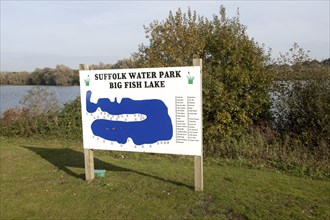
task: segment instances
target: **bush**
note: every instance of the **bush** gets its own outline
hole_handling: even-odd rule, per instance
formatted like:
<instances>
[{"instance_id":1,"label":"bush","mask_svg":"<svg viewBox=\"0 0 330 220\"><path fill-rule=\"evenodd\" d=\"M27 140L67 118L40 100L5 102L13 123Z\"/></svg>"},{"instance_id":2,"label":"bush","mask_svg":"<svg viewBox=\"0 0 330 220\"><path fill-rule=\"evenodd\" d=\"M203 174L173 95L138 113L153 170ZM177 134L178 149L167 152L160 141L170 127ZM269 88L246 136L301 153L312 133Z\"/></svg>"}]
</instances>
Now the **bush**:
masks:
<instances>
[{"instance_id":1,"label":"bush","mask_svg":"<svg viewBox=\"0 0 330 220\"><path fill-rule=\"evenodd\" d=\"M73 101L66 103L62 109L59 109L57 100L54 94L41 87L33 87L23 99L23 108L13 108L5 111L0 119L0 130L2 135L18 135L22 136L41 135L60 135L67 138L81 139L82 135L81 127L82 125L81 116L80 97L78 97Z\"/></svg>"},{"instance_id":2,"label":"bush","mask_svg":"<svg viewBox=\"0 0 330 220\"><path fill-rule=\"evenodd\" d=\"M283 77L281 81L276 81L274 85L274 91L277 95L278 99L274 102L275 116L274 125L284 136L288 135L302 143L301 147L305 148L310 151L310 154L315 156L320 159L330 158L330 69L325 64L309 60L308 57L298 45L294 44L290 50L292 54L288 53L284 58L282 55L282 66L275 68L275 72L280 74ZM284 61L289 62L284 64Z\"/></svg>"},{"instance_id":3,"label":"bush","mask_svg":"<svg viewBox=\"0 0 330 220\"><path fill-rule=\"evenodd\" d=\"M81 108L81 104L80 97L77 97L76 99L65 104L63 108L59 114L59 128L61 131L61 135L66 137L69 138L78 139L82 139L82 127Z\"/></svg>"},{"instance_id":4,"label":"bush","mask_svg":"<svg viewBox=\"0 0 330 220\"><path fill-rule=\"evenodd\" d=\"M32 134L38 133L39 134L55 132L58 130L58 102L54 93L52 93L42 87L36 86L27 92L27 95L23 98L21 102L24 106L21 108L17 108L9 109L4 112L2 117L0 121L1 129L1 133L5 135L13 135L28 136Z\"/></svg>"}]
</instances>

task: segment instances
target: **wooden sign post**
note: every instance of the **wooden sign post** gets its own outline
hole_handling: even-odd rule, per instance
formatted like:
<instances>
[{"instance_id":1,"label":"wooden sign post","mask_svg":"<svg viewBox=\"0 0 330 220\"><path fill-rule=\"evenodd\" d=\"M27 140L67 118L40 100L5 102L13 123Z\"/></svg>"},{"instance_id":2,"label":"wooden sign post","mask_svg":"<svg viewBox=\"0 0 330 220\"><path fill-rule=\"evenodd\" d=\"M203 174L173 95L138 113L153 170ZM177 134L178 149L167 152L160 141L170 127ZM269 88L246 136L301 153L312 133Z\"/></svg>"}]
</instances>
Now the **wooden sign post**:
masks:
<instances>
[{"instance_id":1,"label":"wooden sign post","mask_svg":"<svg viewBox=\"0 0 330 220\"><path fill-rule=\"evenodd\" d=\"M92 149L84 149L84 153L85 169L85 177L86 181L89 181L94 179L94 153ZM80 70L89 70L89 66L84 64L80 64Z\"/></svg>"},{"instance_id":2,"label":"wooden sign post","mask_svg":"<svg viewBox=\"0 0 330 220\"><path fill-rule=\"evenodd\" d=\"M194 167L195 187L195 191L203 191L203 147L202 147L201 151L201 156L194 156ZM193 61L193 66L200 66L201 72L202 75L202 59L196 58L194 58ZM201 131L203 131L203 123L201 123ZM201 113L202 111L202 104L201 106ZM202 88L202 85L200 85L201 87L199 88ZM202 84L202 81L201 82ZM201 98L202 100L202 97Z\"/></svg>"}]
</instances>

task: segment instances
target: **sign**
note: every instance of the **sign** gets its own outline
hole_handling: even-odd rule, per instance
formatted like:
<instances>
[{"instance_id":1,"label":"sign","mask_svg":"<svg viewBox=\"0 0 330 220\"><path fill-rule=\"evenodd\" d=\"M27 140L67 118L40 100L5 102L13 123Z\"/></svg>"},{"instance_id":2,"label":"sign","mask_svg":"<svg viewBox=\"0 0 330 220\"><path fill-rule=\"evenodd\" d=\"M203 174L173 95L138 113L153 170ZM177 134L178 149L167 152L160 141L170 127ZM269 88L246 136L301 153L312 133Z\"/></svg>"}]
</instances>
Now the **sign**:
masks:
<instances>
[{"instance_id":1,"label":"sign","mask_svg":"<svg viewBox=\"0 0 330 220\"><path fill-rule=\"evenodd\" d=\"M83 130L83 137L84 149L93 149L123 151L192 155L202 156L202 103L201 70L199 66L186 67L149 68L131 69L87 70L80 70L80 84Z\"/></svg>"}]
</instances>

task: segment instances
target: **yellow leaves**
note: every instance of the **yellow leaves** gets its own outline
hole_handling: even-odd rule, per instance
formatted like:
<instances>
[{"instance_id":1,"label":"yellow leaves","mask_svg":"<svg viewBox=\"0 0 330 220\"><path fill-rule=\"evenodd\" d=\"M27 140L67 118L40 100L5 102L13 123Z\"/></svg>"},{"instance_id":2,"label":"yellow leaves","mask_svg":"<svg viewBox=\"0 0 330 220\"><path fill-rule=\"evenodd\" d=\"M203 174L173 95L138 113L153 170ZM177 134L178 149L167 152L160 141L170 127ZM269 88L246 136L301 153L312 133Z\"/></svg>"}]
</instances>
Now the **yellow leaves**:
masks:
<instances>
[{"instance_id":1,"label":"yellow leaves","mask_svg":"<svg viewBox=\"0 0 330 220\"><path fill-rule=\"evenodd\" d=\"M223 123L224 124L230 124L232 121L231 115L227 112L218 112L216 117L216 121L219 122Z\"/></svg>"}]
</instances>

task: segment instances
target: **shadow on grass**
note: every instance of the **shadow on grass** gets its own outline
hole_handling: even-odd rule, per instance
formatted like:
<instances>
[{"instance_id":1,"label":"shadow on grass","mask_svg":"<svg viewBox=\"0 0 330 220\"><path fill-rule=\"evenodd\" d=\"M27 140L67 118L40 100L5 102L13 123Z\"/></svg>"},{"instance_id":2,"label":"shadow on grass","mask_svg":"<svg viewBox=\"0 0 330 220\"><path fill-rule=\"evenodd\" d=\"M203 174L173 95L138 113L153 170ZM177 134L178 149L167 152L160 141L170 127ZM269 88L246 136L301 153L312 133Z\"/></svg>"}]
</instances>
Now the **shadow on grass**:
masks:
<instances>
[{"instance_id":1,"label":"shadow on grass","mask_svg":"<svg viewBox=\"0 0 330 220\"><path fill-rule=\"evenodd\" d=\"M22 147L31 151L35 153L52 164L73 177L78 178L85 180L85 174L78 174L69 169L68 167L84 168L84 153L67 148L57 149L26 146L22 146ZM179 186L184 186L190 189L195 189L191 186L186 184L156 176L131 169L126 168L111 164L94 157L94 167L97 169L104 169L109 171L122 172L130 172L138 174L144 176L152 178Z\"/></svg>"}]
</instances>

